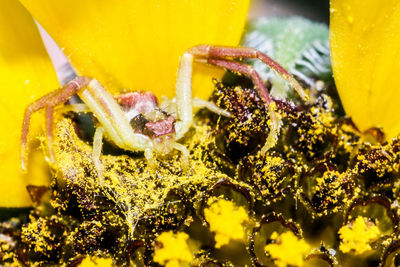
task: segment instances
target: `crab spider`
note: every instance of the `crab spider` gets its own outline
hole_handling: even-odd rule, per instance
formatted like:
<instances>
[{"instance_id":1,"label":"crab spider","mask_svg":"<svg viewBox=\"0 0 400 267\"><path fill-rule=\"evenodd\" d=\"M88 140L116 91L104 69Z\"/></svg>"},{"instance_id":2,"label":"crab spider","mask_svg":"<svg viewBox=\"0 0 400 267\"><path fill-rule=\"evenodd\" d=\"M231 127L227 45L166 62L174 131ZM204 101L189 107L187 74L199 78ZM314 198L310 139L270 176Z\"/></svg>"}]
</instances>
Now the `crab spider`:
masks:
<instances>
[{"instance_id":1,"label":"crab spider","mask_svg":"<svg viewBox=\"0 0 400 267\"><path fill-rule=\"evenodd\" d=\"M259 59L289 82L303 99L308 99L300 84L281 66L266 55L252 48L243 48L200 45L191 48L184 53L181 59L177 75L176 90L176 97L170 104L175 103L174 107L169 107L168 111L159 108L157 100L153 94L133 92L114 97L95 79L88 77L77 77L63 87L44 96L29 105L26 109L23 121L21 141L21 161L22 169L25 170L28 153L26 144L29 131L30 119L33 113L41 109L45 109L46 129L50 161L54 161L54 155L52 147L53 135L53 114L55 106L62 104L75 94L78 94L85 104L81 105L75 105L76 111L91 111L97 119L100 125L96 129L93 142L93 161L101 179L101 169L100 158L102 147L102 140L104 136L120 148L131 151L143 151L146 158L150 164L154 165L154 153L166 154L175 149L181 152L184 165L188 166L189 151L181 144L176 141L181 139L190 128L193 120L193 107L205 107L218 114L229 117L230 113L219 108L214 104L200 99L192 99L191 85L193 61L202 62L242 74L251 78L256 89L269 111L271 122L271 126L266 143L262 149L262 154L275 145L279 130L279 120L275 112L271 107L272 101L259 75L251 66L233 60L235 59L250 58Z\"/></svg>"}]
</instances>

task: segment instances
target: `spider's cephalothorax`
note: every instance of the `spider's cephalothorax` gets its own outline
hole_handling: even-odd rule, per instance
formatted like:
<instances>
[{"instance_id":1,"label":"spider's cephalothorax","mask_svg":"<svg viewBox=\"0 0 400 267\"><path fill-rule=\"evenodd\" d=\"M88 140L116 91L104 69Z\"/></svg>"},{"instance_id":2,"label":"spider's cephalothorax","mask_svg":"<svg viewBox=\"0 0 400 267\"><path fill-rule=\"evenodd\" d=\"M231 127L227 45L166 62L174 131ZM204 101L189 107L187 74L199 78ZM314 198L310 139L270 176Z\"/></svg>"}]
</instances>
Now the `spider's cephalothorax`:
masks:
<instances>
[{"instance_id":1,"label":"spider's cephalothorax","mask_svg":"<svg viewBox=\"0 0 400 267\"><path fill-rule=\"evenodd\" d=\"M61 88L46 95L29 105L26 110L22 128L21 146L22 158L22 169L26 168L27 147L26 146L31 114L41 109L45 109L46 119L46 131L49 149L50 160L54 162L54 156L52 148L53 130L53 115L54 107L65 102L74 94L78 94L85 104L76 108L77 111L91 111L99 122L95 134L93 144L93 161L101 178L101 166L100 159L103 135L120 148L131 151L143 151L148 162L155 165L154 154L166 154L175 149L182 153L183 166L188 166L189 153L185 146L177 142L190 129L193 119L193 107L203 107L224 116L231 117L230 113L219 108L213 103L192 97L192 90L191 85L193 61L206 63L245 75L252 79L256 90L264 102L269 113L270 125L268 139L260 152L264 153L275 144L279 133L280 122L273 108L271 108L272 101L260 77L252 67L234 59L252 58L258 59L267 65L290 83L304 101L307 97L299 83L281 66L266 55L252 48L226 47L200 45L191 48L183 54L177 76L176 91L176 97L165 106L165 110L159 108L157 100L152 93L129 93L114 97L95 79L88 77L77 77Z\"/></svg>"}]
</instances>

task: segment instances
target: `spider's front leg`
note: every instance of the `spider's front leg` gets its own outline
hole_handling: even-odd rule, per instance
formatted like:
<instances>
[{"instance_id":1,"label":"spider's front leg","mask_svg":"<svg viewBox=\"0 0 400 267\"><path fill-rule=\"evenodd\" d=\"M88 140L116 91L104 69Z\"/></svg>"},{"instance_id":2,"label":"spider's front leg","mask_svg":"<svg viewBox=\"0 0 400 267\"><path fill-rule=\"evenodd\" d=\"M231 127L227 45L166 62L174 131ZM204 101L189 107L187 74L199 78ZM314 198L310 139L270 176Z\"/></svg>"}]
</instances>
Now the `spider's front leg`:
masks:
<instances>
[{"instance_id":1,"label":"spider's front leg","mask_svg":"<svg viewBox=\"0 0 400 267\"><path fill-rule=\"evenodd\" d=\"M248 65L233 60L235 59L250 58L259 59L274 71L289 82L289 83L297 92L304 101L305 101L309 98L301 86L293 76L286 71L283 67L266 55L252 48L238 47L227 47L203 45L194 46L183 55L191 59L191 62L195 61L208 63L231 71L240 73L252 79L254 85L260 96L264 101L269 112L271 121L271 128L265 144L261 149L261 153L265 155L265 152L276 144L279 135L280 121L278 116L271 104L273 103L264 85L262 80L254 68Z\"/></svg>"},{"instance_id":2,"label":"spider's front leg","mask_svg":"<svg viewBox=\"0 0 400 267\"><path fill-rule=\"evenodd\" d=\"M196 98L192 99L192 69L193 61L195 58L193 54L186 52L181 58L179 67L177 75L176 92L177 116L177 120L175 124L175 131L177 140L183 137L184 135L189 129L193 121L193 107L206 108L211 111L222 116L231 117L231 115L229 112L218 107L213 103L205 100Z\"/></svg>"},{"instance_id":3,"label":"spider's front leg","mask_svg":"<svg viewBox=\"0 0 400 267\"><path fill-rule=\"evenodd\" d=\"M180 64L177 75L176 89L177 115L177 120L175 126L176 139L181 139L189 129L192 123L193 119L192 86L192 73L193 55L189 53L184 53L180 60Z\"/></svg>"},{"instance_id":4,"label":"spider's front leg","mask_svg":"<svg viewBox=\"0 0 400 267\"><path fill-rule=\"evenodd\" d=\"M88 110L92 112L99 122L104 130L98 131L95 139L94 156L94 160L99 176L101 172L98 167L99 165L99 157L101 150L101 139L104 132L111 141L116 145L121 148L132 151L145 151L147 157L151 160L151 156L152 144L149 138L143 135L134 133L125 114L111 94L96 80L88 77L77 77L61 88L44 96L27 107L23 121L21 141L21 161L22 169L26 171L26 165L28 152L26 144L29 131L30 120L33 113L42 109L46 109L46 132L48 140L48 144L50 160L54 162L54 155L52 147L53 131L53 113L54 107L65 102L73 95L77 93L81 98L88 108Z\"/></svg>"},{"instance_id":5,"label":"spider's front leg","mask_svg":"<svg viewBox=\"0 0 400 267\"><path fill-rule=\"evenodd\" d=\"M175 139L178 140L184 136L184 135L189 129L193 121L193 107L206 108L213 112L222 116L231 117L230 113L217 107L214 103L199 99L192 99L192 68L194 57L191 53L184 53L180 60L180 64L177 75L176 92L176 116L177 114L175 125ZM178 143L174 143L174 149L179 150L182 154L182 165L185 170L189 167L189 161L190 153L186 147Z\"/></svg>"},{"instance_id":6,"label":"spider's front leg","mask_svg":"<svg viewBox=\"0 0 400 267\"><path fill-rule=\"evenodd\" d=\"M32 114L42 109L45 109L46 123L46 131L49 148L50 161L54 161L54 154L52 149L53 129L53 113L54 107L65 102L73 95L86 86L90 82L90 78L86 77L78 77L63 87L44 96L32 103L26 108L23 121L21 139L21 166L23 171L26 171L26 164L28 157L27 139L29 131L30 122Z\"/></svg>"},{"instance_id":7,"label":"spider's front leg","mask_svg":"<svg viewBox=\"0 0 400 267\"><path fill-rule=\"evenodd\" d=\"M309 98L302 87L294 77L281 66L281 65L265 54L253 48L245 47L229 47L219 46L203 45L199 45L191 48L187 51L196 57L196 59L203 59L207 60L218 59L223 59L227 60L232 61L232 59L257 59L264 63L276 73L287 81L296 91L304 102ZM213 64L211 61L207 63Z\"/></svg>"}]
</instances>

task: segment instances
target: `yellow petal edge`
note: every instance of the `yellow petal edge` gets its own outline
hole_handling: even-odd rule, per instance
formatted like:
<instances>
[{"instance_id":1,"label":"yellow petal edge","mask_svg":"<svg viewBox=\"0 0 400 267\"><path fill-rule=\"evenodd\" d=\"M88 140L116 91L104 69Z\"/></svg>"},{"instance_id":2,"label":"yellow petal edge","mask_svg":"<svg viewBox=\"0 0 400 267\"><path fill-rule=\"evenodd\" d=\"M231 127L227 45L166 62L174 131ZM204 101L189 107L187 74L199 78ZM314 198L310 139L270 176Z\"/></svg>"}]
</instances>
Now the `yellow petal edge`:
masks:
<instances>
[{"instance_id":1,"label":"yellow petal edge","mask_svg":"<svg viewBox=\"0 0 400 267\"><path fill-rule=\"evenodd\" d=\"M171 1L159 0L121 0L117 1L99 0L34 0L20 0L24 5L54 39L62 49L79 74L93 76L106 86L109 91L116 92L125 89L148 91L155 93L158 97L165 95L171 98L175 93L175 82L179 59L185 50L194 45L206 43L224 45L238 45L246 18L249 0L175 0ZM216 72L215 68L196 66L193 85L194 96L202 98L208 98L213 88L211 77L220 77L222 72Z\"/></svg>"},{"instance_id":2,"label":"yellow petal edge","mask_svg":"<svg viewBox=\"0 0 400 267\"><path fill-rule=\"evenodd\" d=\"M363 1L355 0L331 0L330 37L333 72L339 94L347 114L352 117L357 126L363 131L373 126L382 127L388 138L394 137L400 133L400 114L399 110L400 92L399 74L400 70L400 2L396 0L388 0L384 1L368 0Z\"/></svg>"},{"instance_id":3,"label":"yellow petal edge","mask_svg":"<svg viewBox=\"0 0 400 267\"><path fill-rule=\"evenodd\" d=\"M0 168L1 172L0 179L0 207L19 207L30 206L31 202L26 189L27 184L47 185L49 177L43 155L37 148L31 148L32 152L31 159L28 166L29 170L28 174L22 174L20 164L20 141L22 120L25 108L29 103L46 93L55 89L59 86L56 75L41 39L33 19L20 3L15 0L2 0L0 11L0 88L1 95L0 100ZM32 136L37 136L43 122L33 120L32 128ZM36 120L42 116L35 116Z\"/></svg>"}]
</instances>

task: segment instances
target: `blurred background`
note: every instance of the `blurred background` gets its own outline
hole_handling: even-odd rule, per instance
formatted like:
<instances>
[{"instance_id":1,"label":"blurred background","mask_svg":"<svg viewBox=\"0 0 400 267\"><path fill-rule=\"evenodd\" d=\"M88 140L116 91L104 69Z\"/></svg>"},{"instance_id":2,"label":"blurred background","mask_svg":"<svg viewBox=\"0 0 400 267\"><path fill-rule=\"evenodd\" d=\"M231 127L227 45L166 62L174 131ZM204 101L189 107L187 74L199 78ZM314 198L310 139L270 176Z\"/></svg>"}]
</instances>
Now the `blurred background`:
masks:
<instances>
[{"instance_id":1,"label":"blurred background","mask_svg":"<svg viewBox=\"0 0 400 267\"><path fill-rule=\"evenodd\" d=\"M296 15L329 25L329 0L251 0L248 17L249 20L263 16L289 16ZM63 83L70 80L74 74L65 57L54 42L43 29L39 27L44 41L56 70L60 81Z\"/></svg>"},{"instance_id":2,"label":"blurred background","mask_svg":"<svg viewBox=\"0 0 400 267\"><path fill-rule=\"evenodd\" d=\"M252 0L249 13L249 19L262 16L282 16L299 15L310 19L316 21L324 23L329 25L329 0Z\"/></svg>"}]
</instances>

